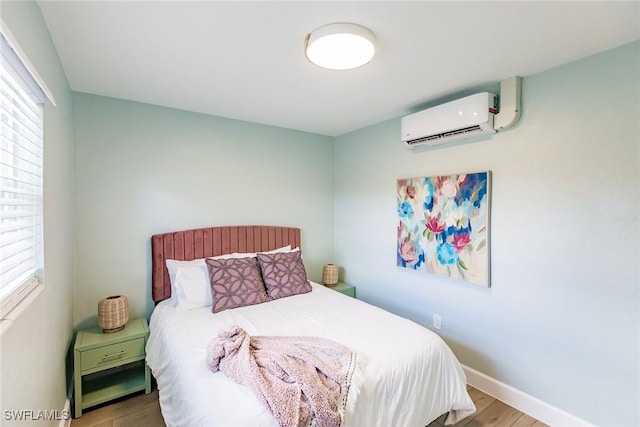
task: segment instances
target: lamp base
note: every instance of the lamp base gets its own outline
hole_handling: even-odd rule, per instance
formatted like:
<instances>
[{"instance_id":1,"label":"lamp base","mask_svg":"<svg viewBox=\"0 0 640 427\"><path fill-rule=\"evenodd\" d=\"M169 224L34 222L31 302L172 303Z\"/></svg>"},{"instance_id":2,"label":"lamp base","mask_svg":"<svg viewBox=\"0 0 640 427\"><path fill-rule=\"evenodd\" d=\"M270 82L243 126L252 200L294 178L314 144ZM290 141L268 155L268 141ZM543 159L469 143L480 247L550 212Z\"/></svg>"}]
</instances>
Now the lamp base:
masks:
<instances>
[{"instance_id":1,"label":"lamp base","mask_svg":"<svg viewBox=\"0 0 640 427\"><path fill-rule=\"evenodd\" d=\"M334 288L337 286L337 283L333 283L335 284L325 284L324 283L325 287Z\"/></svg>"},{"instance_id":2,"label":"lamp base","mask_svg":"<svg viewBox=\"0 0 640 427\"><path fill-rule=\"evenodd\" d=\"M119 327L110 329L103 329L103 333L108 334L118 332L124 330L125 326L124 325Z\"/></svg>"}]
</instances>

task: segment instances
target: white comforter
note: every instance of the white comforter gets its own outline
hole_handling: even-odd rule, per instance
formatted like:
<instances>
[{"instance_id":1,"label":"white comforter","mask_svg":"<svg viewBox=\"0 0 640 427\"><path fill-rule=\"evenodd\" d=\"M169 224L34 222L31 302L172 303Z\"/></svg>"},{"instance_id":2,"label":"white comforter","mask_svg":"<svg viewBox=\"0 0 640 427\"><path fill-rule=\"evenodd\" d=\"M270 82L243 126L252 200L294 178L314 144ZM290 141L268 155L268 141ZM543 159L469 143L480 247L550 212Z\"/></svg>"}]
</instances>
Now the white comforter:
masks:
<instances>
[{"instance_id":1,"label":"white comforter","mask_svg":"<svg viewBox=\"0 0 640 427\"><path fill-rule=\"evenodd\" d=\"M208 427L219 426L277 426L275 420L246 387L237 385L220 372L214 374L209 371L205 361L208 344L219 332L233 325L238 325L252 335L320 336L339 342L359 353L364 380L354 408L344 416L346 426L424 427L442 414L449 412L448 423L452 423L476 411L466 389L466 380L462 369L452 352L440 337L418 324L314 283L312 292L257 305L228 310L213 315L209 308L178 312L171 300L163 301L155 308L150 321L150 335L147 345L147 362L157 380L162 413L168 426Z\"/></svg>"}]
</instances>

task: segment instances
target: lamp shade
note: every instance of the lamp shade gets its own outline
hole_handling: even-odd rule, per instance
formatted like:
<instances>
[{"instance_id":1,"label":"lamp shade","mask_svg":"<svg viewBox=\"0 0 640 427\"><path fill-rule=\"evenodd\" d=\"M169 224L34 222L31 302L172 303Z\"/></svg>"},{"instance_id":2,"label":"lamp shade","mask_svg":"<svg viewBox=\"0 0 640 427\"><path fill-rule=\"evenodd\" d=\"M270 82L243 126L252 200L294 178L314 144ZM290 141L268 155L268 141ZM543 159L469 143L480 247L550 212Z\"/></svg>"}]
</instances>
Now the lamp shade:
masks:
<instances>
[{"instance_id":1,"label":"lamp shade","mask_svg":"<svg viewBox=\"0 0 640 427\"><path fill-rule=\"evenodd\" d=\"M98 325L102 328L104 333L112 333L117 332L123 329L129 319L129 306L128 297L120 295L118 296L110 296L98 302Z\"/></svg>"},{"instance_id":2,"label":"lamp shade","mask_svg":"<svg viewBox=\"0 0 640 427\"><path fill-rule=\"evenodd\" d=\"M305 54L308 60L314 64L323 68L334 70L347 70L357 68L366 64L373 58L375 51L375 38L372 32L359 25L348 23L336 23L319 27L308 36L305 48Z\"/></svg>"},{"instance_id":3,"label":"lamp shade","mask_svg":"<svg viewBox=\"0 0 640 427\"><path fill-rule=\"evenodd\" d=\"M338 278L339 274L338 266L334 264L326 264L323 268L323 283L327 286L331 286L329 287L335 286L338 282Z\"/></svg>"}]
</instances>

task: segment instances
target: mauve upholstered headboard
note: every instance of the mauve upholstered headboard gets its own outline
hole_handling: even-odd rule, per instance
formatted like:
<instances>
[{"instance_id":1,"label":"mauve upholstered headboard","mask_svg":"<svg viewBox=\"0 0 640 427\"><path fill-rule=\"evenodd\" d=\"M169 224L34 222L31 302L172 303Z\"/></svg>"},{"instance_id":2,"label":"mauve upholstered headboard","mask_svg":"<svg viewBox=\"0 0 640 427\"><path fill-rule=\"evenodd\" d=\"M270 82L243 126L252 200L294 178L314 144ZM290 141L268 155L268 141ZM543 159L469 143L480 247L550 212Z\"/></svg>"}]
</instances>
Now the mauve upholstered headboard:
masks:
<instances>
[{"instance_id":1,"label":"mauve upholstered headboard","mask_svg":"<svg viewBox=\"0 0 640 427\"><path fill-rule=\"evenodd\" d=\"M293 248L300 247L300 229L296 228L272 226L223 226L219 227L196 229L159 234L151 236L152 262L152 298L156 303L171 297L170 281L165 261L169 259L182 260L190 260L238 252L256 252L272 250L289 245Z\"/></svg>"}]
</instances>

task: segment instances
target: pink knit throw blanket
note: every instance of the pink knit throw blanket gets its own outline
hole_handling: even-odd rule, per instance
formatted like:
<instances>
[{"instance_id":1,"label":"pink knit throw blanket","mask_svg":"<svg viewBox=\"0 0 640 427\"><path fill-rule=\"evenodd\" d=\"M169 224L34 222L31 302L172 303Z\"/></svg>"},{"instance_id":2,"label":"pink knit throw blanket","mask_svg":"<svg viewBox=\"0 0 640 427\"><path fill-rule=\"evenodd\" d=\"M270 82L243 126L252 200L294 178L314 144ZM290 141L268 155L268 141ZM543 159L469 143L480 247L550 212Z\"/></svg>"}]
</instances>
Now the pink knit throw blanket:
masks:
<instances>
[{"instance_id":1,"label":"pink knit throw blanket","mask_svg":"<svg viewBox=\"0 0 640 427\"><path fill-rule=\"evenodd\" d=\"M342 421L347 401L347 397L356 366L356 353L351 352L347 347L326 339L315 337L302 337L250 336L240 327L235 326L223 332L209 344L207 362L212 372L221 371L234 381L251 389L266 408L273 414L279 425L289 427L308 426L313 421L319 427L340 426Z\"/></svg>"}]
</instances>

